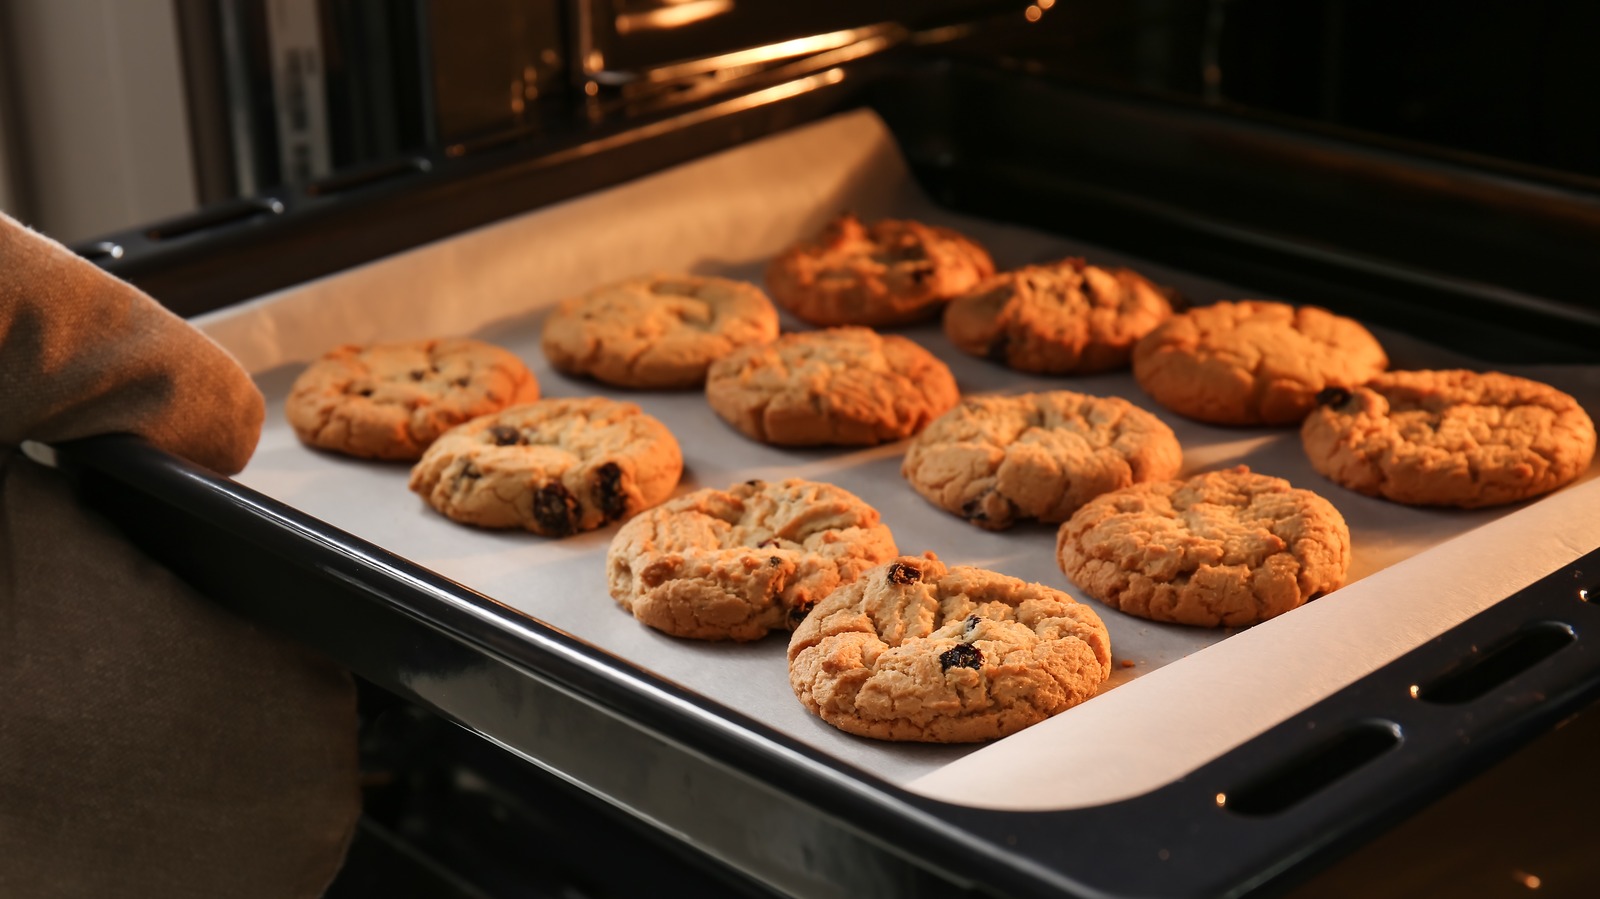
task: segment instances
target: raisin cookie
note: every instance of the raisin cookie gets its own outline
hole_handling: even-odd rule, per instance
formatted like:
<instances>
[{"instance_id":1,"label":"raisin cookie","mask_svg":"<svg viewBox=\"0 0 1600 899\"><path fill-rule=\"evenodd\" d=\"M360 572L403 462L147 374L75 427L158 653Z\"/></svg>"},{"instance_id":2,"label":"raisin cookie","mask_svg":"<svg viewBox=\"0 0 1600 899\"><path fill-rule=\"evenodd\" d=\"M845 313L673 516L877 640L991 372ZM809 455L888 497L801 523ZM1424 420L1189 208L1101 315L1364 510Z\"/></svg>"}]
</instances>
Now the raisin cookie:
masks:
<instances>
[{"instance_id":1,"label":"raisin cookie","mask_svg":"<svg viewBox=\"0 0 1600 899\"><path fill-rule=\"evenodd\" d=\"M1296 489L1283 479L1253 473L1243 466L1182 480L1146 483L1105 494L1085 504L1058 532L1057 559L1066 576L1091 596L1126 613L1154 620L1201 626L1242 626L1264 621L1343 585L1351 558L1350 534L1342 516L1328 501L1308 490Z\"/></svg>"},{"instance_id":2,"label":"raisin cookie","mask_svg":"<svg viewBox=\"0 0 1600 899\"><path fill-rule=\"evenodd\" d=\"M946 307L943 321L945 333L958 348L972 355L988 358L1020 371L1043 374L1089 374L1128 366L1134 344L1174 313L1169 295L1135 272L1123 268L1105 269L1074 258L1050 264L1030 266L995 276L955 299Z\"/></svg>"},{"instance_id":3,"label":"raisin cookie","mask_svg":"<svg viewBox=\"0 0 1600 899\"><path fill-rule=\"evenodd\" d=\"M607 556L607 577L612 597L644 624L673 635L695 639L750 641L777 629L793 629L819 600L866 570L897 555L892 536L875 510L850 492L829 484L792 479L777 483L750 481L725 490L706 489L671 500L632 519L615 536Z\"/></svg>"},{"instance_id":4,"label":"raisin cookie","mask_svg":"<svg viewBox=\"0 0 1600 899\"><path fill-rule=\"evenodd\" d=\"M285 401L285 415L300 440L308 445L363 458L414 461L445 431L472 418L539 398L539 388L534 376L519 358L502 348L475 340L455 338L337 347L309 366L295 381Z\"/></svg>"},{"instance_id":5,"label":"raisin cookie","mask_svg":"<svg viewBox=\"0 0 1600 899\"><path fill-rule=\"evenodd\" d=\"M522 528L545 536L560 537L602 526L660 503L674 490L683 469L679 443L661 422L641 412L637 405L598 398L547 400L515 407L465 423L440 437L411 471L410 487L439 512L459 522L490 528Z\"/></svg>"},{"instance_id":6,"label":"raisin cookie","mask_svg":"<svg viewBox=\"0 0 1600 899\"><path fill-rule=\"evenodd\" d=\"M743 347L713 364L706 380L707 399L714 410L734 427L760 442L787 446L834 445L872 445L908 438L954 405L960 395L954 377L942 362L911 340L856 326L784 335L770 344Z\"/></svg>"},{"instance_id":7,"label":"raisin cookie","mask_svg":"<svg viewBox=\"0 0 1600 899\"><path fill-rule=\"evenodd\" d=\"M1142 389L1168 409L1201 421L1227 425L1297 424L1314 408L1316 396L1327 387L1351 388L1363 383L1387 368L1387 355L1374 337L1357 322L1309 305L1297 308L1278 302L1250 300L1218 303L1176 315L1149 333L1134 347L1133 372Z\"/></svg>"},{"instance_id":8,"label":"raisin cookie","mask_svg":"<svg viewBox=\"0 0 1600 899\"><path fill-rule=\"evenodd\" d=\"M542 348L553 366L564 373L588 376L616 386L650 389L692 388L703 384L709 364L742 345L768 342L779 335L778 313L762 291L752 284L722 278L681 275L657 275L608 285L562 302L546 320L542 334Z\"/></svg>"},{"instance_id":9,"label":"raisin cookie","mask_svg":"<svg viewBox=\"0 0 1600 899\"><path fill-rule=\"evenodd\" d=\"M900 469L914 489L929 501L986 529L999 530L1011 527L1019 518L1060 523L1092 497L1136 483L1174 478L1182 467L1182 450L1172 430L1152 414L1118 397L1102 398L1066 391L968 398L929 425L911 443Z\"/></svg>"},{"instance_id":10,"label":"raisin cookie","mask_svg":"<svg viewBox=\"0 0 1600 899\"><path fill-rule=\"evenodd\" d=\"M911 221L886 219L867 226L850 213L831 221L815 239L790 248L771 263L766 274L768 290L777 303L810 323L826 326L851 324L877 326L902 324L928 317L946 302L994 274L993 261L981 246L955 231Z\"/></svg>"},{"instance_id":11,"label":"raisin cookie","mask_svg":"<svg viewBox=\"0 0 1600 899\"><path fill-rule=\"evenodd\" d=\"M1302 443L1314 467L1331 481L1361 493L1410 504L1475 508L1510 503L1545 493L1569 483L1589 467L1595 452L1596 434L1593 422L1573 397L1542 383L1506 374L1450 370L1389 372L1353 390L1331 389L1318 397L1320 404L1302 424Z\"/></svg>"},{"instance_id":12,"label":"raisin cookie","mask_svg":"<svg viewBox=\"0 0 1600 899\"><path fill-rule=\"evenodd\" d=\"M1111 650L1108 631L1093 610L1058 590L974 567L947 567L931 555L901 558L872 570L825 599L792 635L788 650L791 686L802 703L825 721L849 733L888 740L935 742L973 742L1004 737L1092 698L1110 674Z\"/></svg>"}]
</instances>

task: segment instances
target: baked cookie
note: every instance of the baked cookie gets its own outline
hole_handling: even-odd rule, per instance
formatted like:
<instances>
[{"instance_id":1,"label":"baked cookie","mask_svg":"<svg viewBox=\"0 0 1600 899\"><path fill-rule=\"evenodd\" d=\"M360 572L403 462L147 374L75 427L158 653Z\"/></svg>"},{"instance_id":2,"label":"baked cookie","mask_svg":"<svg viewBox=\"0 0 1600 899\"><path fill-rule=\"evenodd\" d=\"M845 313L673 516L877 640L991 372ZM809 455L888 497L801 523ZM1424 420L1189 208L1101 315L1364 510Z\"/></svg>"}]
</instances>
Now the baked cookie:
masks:
<instances>
[{"instance_id":1,"label":"baked cookie","mask_svg":"<svg viewBox=\"0 0 1600 899\"><path fill-rule=\"evenodd\" d=\"M1058 563L1067 576L1090 596L1124 612L1154 620L1201 626L1244 626L1272 618L1343 585L1352 554L1348 529L1340 513L1321 496L1241 466L1188 479L1140 484L1091 499L1059 529L1057 544Z\"/></svg>"},{"instance_id":2,"label":"baked cookie","mask_svg":"<svg viewBox=\"0 0 1600 899\"><path fill-rule=\"evenodd\" d=\"M936 742L971 742L1004 737L1093 697L1110 672L1111 650L1108 631L1093 610L1058 590L977 568L945 566L930 553L923 557L904 556L872 570L825 599L792 635L788 650L791 686L802 703L828 723L852 734L890 740Z\"/></svg>"},{"instance_id":3,"label":"baked cookie","mask_svg":"<svg viewBox=\"0 0 1600 899\"><path fill-rule=\"evenodd\" d=\"M1008 528L1021 518L1060 523L1092 497L1136 483L1174 478L1182 467L1182 450L1172 430L1155 416L1118 397L1100 398L1067 391L967 398L932 423L912 441L900 469L915 490L931 502L991 531Z\"/></svg>"},{"instance_id":4,"label":"baked cookie","mask_svg":"<svg viewBox=\"0 0 1600 899\"><path fill-rule=\"evenodd\" d=\"M873 445L907 438L954 405L960 395L954 377L942 362L911 340L854 326L788 334L771 343L743 347L712 364L705 387L710 405L724 419L751 438L774 445Z\"/></svg>"},{"instance_id":5,"label":"baked cookie","mask_svg":"<svg viewBox=\"0 0 1600 899\"><path fill-rule=\"evenodd\" d=\"M1597 436L1591 419L1573 397L1542 383L1506 374L1448 370L1388 372L1353 390L1329 389L1318 397L1319 405L1302 424L1302 442L1314 467L1331 481L1361 493L1403 503L1477 508L1513 502L1546 493L1574 480L1593 460Z\"/></svg>"},{"instance_id":6,"label":"baked cookie","mask_svg":"<svg viewBox=\"0 0 1600 899\"><path fill-rule=\"evenodd\" d=\"M673 499L632 519L614 537L606 560L610 594L642 623L673 635L696 639L750 641L777 629L794 629L816 602L871 567L896 556L893 538L875 510L850 492L829 484L793 479L777 483L751 481L723 490L707 489Z\"/></svg>"},{"instance_id":7,"label":"baked cookie","mask_svg":"<svg viewBox=\"0 0 1600 899\"><path fill-rule=\"evenodd\" d=\"M752 284L722 278L681 275L658 275L618 282L563 301L546 319L542 334L543 351L556 369L623 387L654 389L690 388L702 385L711 362L746 344L767 342L779 336L778 313L762 291Z\"/></svg>"},{"instance_id":8,"label":"baked cookie","mask_svg":"<svg viewBox=\"0 0 1600 899\"><path fill-rule=\"evenodd\" d=\"M928 317L946 302L994 274L994 264L983 247L951 229L925 225L913 221L885 219L866 226L854 214L845 214L830 222L816 238L789 248L768 266L766 277L769 294L777 303L810 323L826 326L851 324L877 326L902 324Z\"/></svg>"},{"instance_id":9,"label":"baked cookie","mask_svg":"<svg viewBox=\"0 0 1600 899\"><path fill-rule=\"evenodd\" d=\"M1313 306L1294 307L1278 302L1249 300L1218 303L1179 314L1154 329L1135 346L1132 369L1139 384L1151 397L1169 409L1204 422L1235 425L1299 423L1314 406L1317 394L1330 387L1352 388L1385 370L1389 361L1378 342L1361 324Z\"/></svg>"},{"instance_id":10,"label":"baked cookie","mask_svg":"<svg viewBox=\"0 0 1600 899\"><path fill-rule=\"evenodd\" d=\"M459 522L490 528L522 528L545 536L560 537L602 526L660 503L674 490L683 469L679 443L661 422L641 412L637 405L600 398L548 399L477 418L442 435L412 470L409 486L439 512Z\"/></svg>"},{"instance_id":11,"label":"baked cookie","mask_svg":"<svg viewBox=\"0 0 1600 899\"><path fill-rule=\"evenodd\" d=\"M285 402L285 415L300 440L308 445L358 457L389 460L416 460L441 433L470 419L539 397L537 380L518 357L501 348L472 339L454 338L337 347L306 368L294 382Z\"/></svg>"},{"instance_id":12,"label":"baked cookie","mask_svg":"<svg viewBox=\"0 0 1600 899\"><path fill-rule=\"evenodd\" d=\"M1030 266L996 275L951 301L944 311L944 331L957 347L972 355L988 358L1020 371L1044 374L1088 374L1126 367L1136 342L1173 314L1173 304L1162 290L1128 268L1098 268L1075 258L1049 264Z\"/></svg>"}]
</instances>

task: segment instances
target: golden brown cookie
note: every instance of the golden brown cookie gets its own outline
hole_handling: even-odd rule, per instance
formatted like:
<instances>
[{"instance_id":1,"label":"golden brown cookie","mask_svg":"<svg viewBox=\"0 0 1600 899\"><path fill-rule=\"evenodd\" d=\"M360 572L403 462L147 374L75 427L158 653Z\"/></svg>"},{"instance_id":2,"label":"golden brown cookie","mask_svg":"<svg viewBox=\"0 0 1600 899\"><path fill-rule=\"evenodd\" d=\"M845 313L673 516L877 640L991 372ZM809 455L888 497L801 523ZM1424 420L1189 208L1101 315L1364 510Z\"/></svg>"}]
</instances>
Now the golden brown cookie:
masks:
<instances>
[{"instance_id":1,"label":"golden brown cookie","mask_svg":"<svg viewBox=\"0 0 1600 899\"><path fill-rule=\"evenodd\" d=\"M600 527L662 502L676 486L683 468L680 447L663 423L643 413L637 405L600 398L549 399L515 407L465 423L440 437L412 470L409 487L438 511L456 521L488 528L519 528L557 538Z\"/></svg>"},{"instance_id":2,"label":"golden brown cookie","mask_svg":"<svg viewBox=\"0 0 1600 899\"><path fill-rule=\"evenodd\" d=\"M778 629L793 629L822 597L897 553L892 537L876 511L852 493L830 484L793 479L777 483L750 481L724 490L706 489L671 500L629 521L613 539L606 561L611 595L641 622L669 634L696 639L750 641Z\"/></svg>"},{"instance_id":3,"label":"golden brown cookie","mask_svg":"<svg viewBox=\"0 0 1600 899\"><path fill-rule=\"evenodd\" d=\"M711 365L706 386L708 402L719 415L743 433L759 441L777 445L873 445L907 438L954 405L960 395L953 376L944 364L913 341L894 335L880 335L867 328L846 327L784 335L770 344L746 346Z\"/></svg>"},{"instance_id":4,"label":"golden brown cookie","mask_svg":"<svg viewBox=\"0 0 1600 899\"><path fill-rule=\"evenodd\" d=\"M746 344L767 342L779 336L778 313L762 291L750 283L721 278L683 275L658 275L617 282L563 301L545 321L541 341L546 356L558 370L625 387L653 389L691 388L702 385L709 363Z\"/></svg>"},{"instance_id":5,"label":"golden brown cookie","mask_svg":"<svg viewBox=\"0 0 1600 899\"><path fill-rule=\"evenodd\" d=\"M1328 387L1354 388L1387 368L1387 357L1377 340L1359 323L1313 306L1294 307L1278 302L1247 300L1196 308L1169 319L1142 339L1134 349L1133 372L1140 386L1164 407L1200 421L1233 425L1299 423L1314 406L1317 394Z\"/></svg>"},{"instance_id":6,"label":"golden brown cookie","mask_svg":"<svg viewBox=\"0 0 1600 899\"><path fill-rule=\"evenodd\" d=\"M1023 372L1046 374L1086 374L1126 367L1136 342L1173 314L1172 303L1163 291L1138 274L1126 268L1098 268L1074 257L1050 264L1029 266L992 277L950 302L944 312L944 331L957 347L970 354L991 359Z\"/></svg>"},{"instance_id":7,"label":"golden brown cookie","mask_svg":"<svg viewBox=\"0 0 1600 899\"><path fill-rule=\"evenodd\" d=\"M1155 416L1118 397L1100 398L1064 390L1008 396L969 397L932 423L913 440L902 463L902 473L917 492L935 504L992 531L1008 528L1021 518L1060 523L1092 497L1136 483L1174 478L1182 467L1182 450L1172 430Z\"/></svg>"},{"instance_id":8,"label":"golden brown cookie","mask_svg":"<svg viewBox=\"0 0 1600 899\"><path fill-rule=\"evenodd\" d=\"M951 229L925 225L913 221L885 219L866 226L853 214L844 214L833 221L814 239L789 248L769 265L766 276L769 293L777 303L810 323L826 326L851 324L875 326L902 324L929 317L951 298L959 295L994 273L994 264L983 247Z\"/></svg>"},{"instance_id":9,"label":"golden brown cookie","mask_svg":"<svg viewBox=\"0 0 1600 899\"><path fill-rule=\"evenodd\" d=\"M474 417L539 398L537 380L518 357L503 349L480 341L454 338L337 347L309 366L296 379L285 402L285 414L299 439L308 445L359 457L389 460L416 460L441 433Z\"/></svg>"},{"instance_id":10,"label":"golden brown cookie","mask_svg":"<svg viewBox=\"0 0 1600 899\"><path fill-rule=\"evenodd\" d=\"M1302 426L1302 442L1314 467L1331 481L1361 493L1410 504L1475 508L1509 503L1546 493L1570 482L1589 467L1595 453L1596 433L1591 419L1573 397L1542 383L1506 374L1450 370L1388 372L1353 390L1327 389Z\"/></svg>"},{"instance_id":11,"label":"golden brown cookie","mask_svg":"<svg viewBox=\"0 0 1600 899\"><path fill-rule=\"evenodd\" d=\"M801 703L828 723L853 734L889 740L936 742L972 742L1005 737L1093 697L1110 674L1111 650L1108 632L1094 611L1058 590L977 568L945 566L930 553L923 557L905 556L872 570L825 599L792 635L788 651L791 684Z\"/></svg>"},{"instance_id":12,"label":"golden brown cookie","mask_svg":"<svg viewBox=\"0 0 1600 899\"><path fill-rule=\"evenodd\" d=\"M1103 495L1085 504L1058 532L1057 560L1067 576L1090 596L1124 612L1155 620L1202 626L1244 626L1272 618L1343 585L1352 554L1348 529L1340 513L1322 497L1279 478L1256 474L1241 466L1188 479L1141 484Z\"/></svg>"}]
</instances>

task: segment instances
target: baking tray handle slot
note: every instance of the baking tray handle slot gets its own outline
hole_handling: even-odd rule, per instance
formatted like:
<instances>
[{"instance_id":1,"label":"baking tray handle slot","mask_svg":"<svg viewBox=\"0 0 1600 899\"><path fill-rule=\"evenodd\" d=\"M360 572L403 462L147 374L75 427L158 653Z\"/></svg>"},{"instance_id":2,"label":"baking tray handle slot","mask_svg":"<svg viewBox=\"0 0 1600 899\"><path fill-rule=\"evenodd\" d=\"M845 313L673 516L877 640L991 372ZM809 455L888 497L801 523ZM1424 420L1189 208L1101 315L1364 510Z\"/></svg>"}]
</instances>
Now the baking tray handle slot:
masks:
<instances>
[{"instance_id":1,"label":"baking tray handle slot","mask_svg":"<svg viewBox=\"0 0 1600 899\"><path fill-rule=\"evenodd\" d=\"M1526 625L1510 637L1481 653L1477 653L1430 682L1412 688L1413 695L1422 701L1438 704L1458 704L1472 701L1507 682L1575 641L1576 636L1571 626L1556 621L1542 621Z\"/></svg>"},{"instance_id":2,"label":"baking tray handle slot","mask_svg":"<svg viewBox=\"0 0 1600 899\"><path fill-rule=\"evenodd\" d=\"M1370 721L1359 724L1328 740L1303 752L1277 768L1235 790L1219 794L1216 800L1223 808L1247 816L1273 815L1288 809L1399 746L1402 741L1399 725L1385 721Z\"/></svg>"}]
</instances>

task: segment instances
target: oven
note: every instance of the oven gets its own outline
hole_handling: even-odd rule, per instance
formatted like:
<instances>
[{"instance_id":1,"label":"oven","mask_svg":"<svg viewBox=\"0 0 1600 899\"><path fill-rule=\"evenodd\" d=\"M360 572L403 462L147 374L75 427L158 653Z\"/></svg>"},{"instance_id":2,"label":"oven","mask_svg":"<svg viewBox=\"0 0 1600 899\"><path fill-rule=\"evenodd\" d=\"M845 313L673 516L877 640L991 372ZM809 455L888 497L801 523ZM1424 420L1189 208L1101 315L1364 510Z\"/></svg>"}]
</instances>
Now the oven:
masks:
<instances>
[{"instance_id":1,"label":"oven","mask_svg":"<svg viewBox=\"0 0 1600 899\"><path fill-rule=\"evenodd\" d=\"M269 439L241 477L223 479L128 438L106 436L59 449L84 498L220 603L322 651L362 678L367 815L340 890L402 882L429 895L528 895L531 883L575 882L578 894L869 896L1197 896L1399 890L1580 890L1600 880L1563 841L1594 833L1575 806L1595 793L1583 759L1599 740L1589 706L1600 692L1600 494L1593 479L1493 515L1385 512L1320 481L1295 482L1361 510L1355 549L1368 560L1352 585L1256 629L1203 636L1123 626L1130 639L1114 689L1057 719L984 747L881 748L813 732L731 683L750 661L639 640L602 591L592 617L562 610L591 583L535 542L400 529L354 510L378 492L348 470L303 469ZM758 278L763 254L846 205L979 227L1005 266L1076 252L1147 267L1195 302L1256 295L1324 306L1373 326L1401 360L1534 372L1599 398L1600 146L1579 85L1595 64L1567 46L1594 13L1570 3L1447 16L1443 4L1328 2L981 3L772 5L720 0L577 2L498 5L523 17L514 103L480 114L471 41L441 4L420 4L419 40L438 37L420 143L83 246L82 252L201 325L243 359L272 401L317 340L367 339L423 327L523 340L562 285L661 263ZM731 471L805 469L861 492L948 560L1037 566L1041 532L1013 554L939 520L898 482L892 453L752 456L736 434L680 433L708 487ZM1439 838L1479 809L1543 838L1515 859L1480 851L1481 868L1436 864ZM1267 432L1205 430L1185 469L1241 458L1293 467ZM1029 380L978 359L956 368L964 390L1126 389L1116 381ZM628 396L688 428L693 397ZM572 552L604 555L598 537Z\"/></svg>"}]
</instances>

